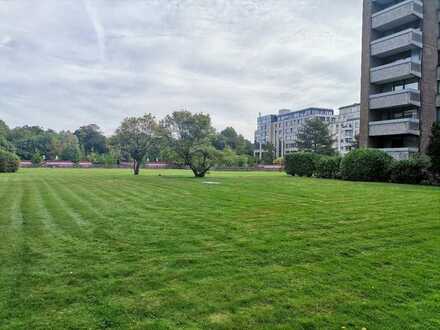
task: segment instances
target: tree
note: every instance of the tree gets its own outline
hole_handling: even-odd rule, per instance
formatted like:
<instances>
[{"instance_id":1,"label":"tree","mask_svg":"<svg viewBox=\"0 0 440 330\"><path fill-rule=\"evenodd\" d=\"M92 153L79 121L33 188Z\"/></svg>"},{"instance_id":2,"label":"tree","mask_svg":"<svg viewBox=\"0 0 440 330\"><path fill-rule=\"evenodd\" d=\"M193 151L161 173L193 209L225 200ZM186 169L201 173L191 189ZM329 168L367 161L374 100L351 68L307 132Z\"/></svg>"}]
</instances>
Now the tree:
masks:
<instances>
[{"instance_id":1,"label":"tree","mask_svg":"<svg viewBox=\"0 0 440 330\"><path fill-rule=\"evenodd\" d=\"M159 141L159 127L154 116L150 114L146 114L142 117L131 117L124 120L116 132L115 138L121 150L131 157L134 160L133 169L135 175L139 175L140 166L148 155L156 154L157 152Z\"/></svg>"},{"instance_id":2,"label":"tree","mask_svg":"<svg viewBox=\"0 0 440 330\"><path fill-rule=\"evenodd\" d=\"M10 130L6 123L2 120L0 120L0 137L4 137L6 140L9 134Z\"/></svg>"},{"instance_id":3,"label":"tree","mask_svg":"<svg viewBox=\"0 0 440 330\"><path fill-rule=\"evenodd\" d=\"M269 143L265 145L262 148L263 151L261 161L264 164L273 164L273 162L275 159L275 151L276 153L275 147L273 144Z\"/></svg>"},{"instance_id":4,"label":"tree","mask_svg":"<svg viewBox=\"0 0 440 330\"><path fill-rule=\"evenodd\" d=\"M432 133L430 138L430 142L427 153L429 157L430 155L431 161L431 169L435 174L440 175L440 123L435 123L432 128Z\"/></svg>"},{"instance_id":5,"label":"tree","mask_svg":"<svg viewBox=\"0 0 440 330\"><path fill-rule=\"evenodd\" d=\"M78 139L81 147L84 151L86 155L88 155L93 152L98 154L102 154L107 152L107 144L106 137L102 134L98 125L94 124L89 125L80 127L79 129L74 132L74 134Z\"/></svg>"},{"instance_id":6,"label":"tree","mask_svg":"<svg viewBox=\"0 0 440 330\"><path fill-rule=\"evenodd\" d=\"M237 133L235 129L231 127L228 127L216 135L213 143L214 147L218 150L224 150L228 147L239 155L253 155L253 144L249 141L245 139L242 135Z\"/></svg>"},{"instance_id":7,"label":"tree","mask_svg":"<svg viewBox=\"0 0 440 330\"><path fill-rule=\"evenodd\" d=\"M318 118L314 118L305 121L304 125L300 128L297 136L297 140L296 145L299 150L303 151L307 151L322 155L334 155L333 143L334 141L328 126L325 122Z\"/></svg>"},{"instance_id":8,"label":"tree","mask_svg":"<svg viewBox=\"0 0 440 330\"><path fill-rule=\"evenodd\" d=\"M215 131L211 124L211 120L209 115L201 113L197 114L193 114L187 111L178 111L166 117L161 124L162 129L176 162L189 167L196 177L204 177L217 160L217 155L212 145Z\"/></svg>"}]
</instances>

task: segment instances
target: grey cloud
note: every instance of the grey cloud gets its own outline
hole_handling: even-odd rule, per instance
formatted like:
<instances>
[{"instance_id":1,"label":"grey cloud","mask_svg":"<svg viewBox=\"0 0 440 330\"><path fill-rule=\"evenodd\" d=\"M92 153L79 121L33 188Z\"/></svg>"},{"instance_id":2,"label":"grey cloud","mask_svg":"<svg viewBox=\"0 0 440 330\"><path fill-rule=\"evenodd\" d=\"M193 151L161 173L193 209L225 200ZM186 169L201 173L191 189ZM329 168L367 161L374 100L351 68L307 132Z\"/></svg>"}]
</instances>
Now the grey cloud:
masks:
<instances>
[{"instance_id":1,"label":"grey cloud","mask_svg":"<svg viewBox=\"0 0 440 330\"><path fill-rule=\"evenodd\" d=\"M359 100L361 0L278 0L274 1L252 0L129 0L45 0L37 1L17 0L0 2L0 117L12 125L34 124L57 129L74 129L79 125L95 122L110 134L124 117L150 112L160 117L171 111L183 108L210 113L217 128L233 125L247 136L252 137L257 114L276 112L279 107L297 109L307 106L337 107Z\"/></svg>"}]
</instances>

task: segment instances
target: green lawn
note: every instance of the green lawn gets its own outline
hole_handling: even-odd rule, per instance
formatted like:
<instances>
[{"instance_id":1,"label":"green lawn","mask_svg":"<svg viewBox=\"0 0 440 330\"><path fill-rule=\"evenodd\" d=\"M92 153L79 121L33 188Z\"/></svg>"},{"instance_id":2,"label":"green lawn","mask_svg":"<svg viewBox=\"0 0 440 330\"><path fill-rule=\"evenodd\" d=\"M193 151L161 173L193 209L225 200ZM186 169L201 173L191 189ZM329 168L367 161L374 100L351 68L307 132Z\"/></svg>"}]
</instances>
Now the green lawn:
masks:
<instances>
[{"instance_id":1,"label":"green lawn","mask_svg":"<svg viewBox=\"0 0 440 330\"><path fill-rule=\"evenodd\" d=\"M279 173L232 173L216 172L205 179L194 179L185 171L143 171L141 177L135 177L125 170L50 170L38 169L0 175L0 329L238 329L440 329L440 188L291 178ZM207 180L220 184L205 184Z\"/></svg>"}]
</instances>

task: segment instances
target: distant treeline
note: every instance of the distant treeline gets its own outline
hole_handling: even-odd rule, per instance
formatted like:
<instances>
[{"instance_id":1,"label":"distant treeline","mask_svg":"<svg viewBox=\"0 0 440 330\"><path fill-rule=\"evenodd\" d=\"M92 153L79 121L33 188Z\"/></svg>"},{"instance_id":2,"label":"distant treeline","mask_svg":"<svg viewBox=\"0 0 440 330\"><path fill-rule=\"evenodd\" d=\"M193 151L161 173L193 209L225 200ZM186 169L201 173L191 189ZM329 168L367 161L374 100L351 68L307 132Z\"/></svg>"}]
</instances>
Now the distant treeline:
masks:
<instances>
[{"instance_id":1,"label":"distant treeline","mask_svg":"<svg viewBox=\"0 0 440 330\"><path fill-rule=\"evenodd\" d=\"M95 124L80 127L74 131L57 131L36 126L27 126L10 128L4 121L0 120L0 148L17 154L21 160L26 160L38 165L47 160L59 160L75 162L87 161L97 165L113 165L133 161L133 157L120 141L121 136L117 134L108 137L103 134L99 126ZM230 126L220 132L213 131L208 137L210 145L216 150L222 152L222 160L225 165L236 166L247 166L255 164L255 160L253 156L254 145ZM156 139L156 148L151 148L146 156L146 161L164 161L169 162L174 160L170 155L170 150L163 139Z\"/></svg>"}]
</instances>

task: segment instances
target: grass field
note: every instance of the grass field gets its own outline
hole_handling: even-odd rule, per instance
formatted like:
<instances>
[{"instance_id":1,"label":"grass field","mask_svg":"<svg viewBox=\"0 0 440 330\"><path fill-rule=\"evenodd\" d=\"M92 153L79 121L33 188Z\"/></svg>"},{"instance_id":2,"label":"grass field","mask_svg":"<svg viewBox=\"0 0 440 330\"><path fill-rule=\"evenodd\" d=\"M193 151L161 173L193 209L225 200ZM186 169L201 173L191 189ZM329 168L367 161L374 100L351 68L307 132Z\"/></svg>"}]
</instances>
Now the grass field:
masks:
<instances>
[{"instance_id":1,"label":"grass field","mask_svg":"<svg viewBox=\"0 0 440 330\"><path fill-rule=\"evenodd\" d=\"M291 178L279 173L214 173L206 179L194 179L185 171L144 171L140 177L134 177L126 170L54 170L34 169L0 176L0 329L177 329L379 329L440 329L440 188ZM207 180L220 184L205 184Z\"/></svg>"}]
</instances>

